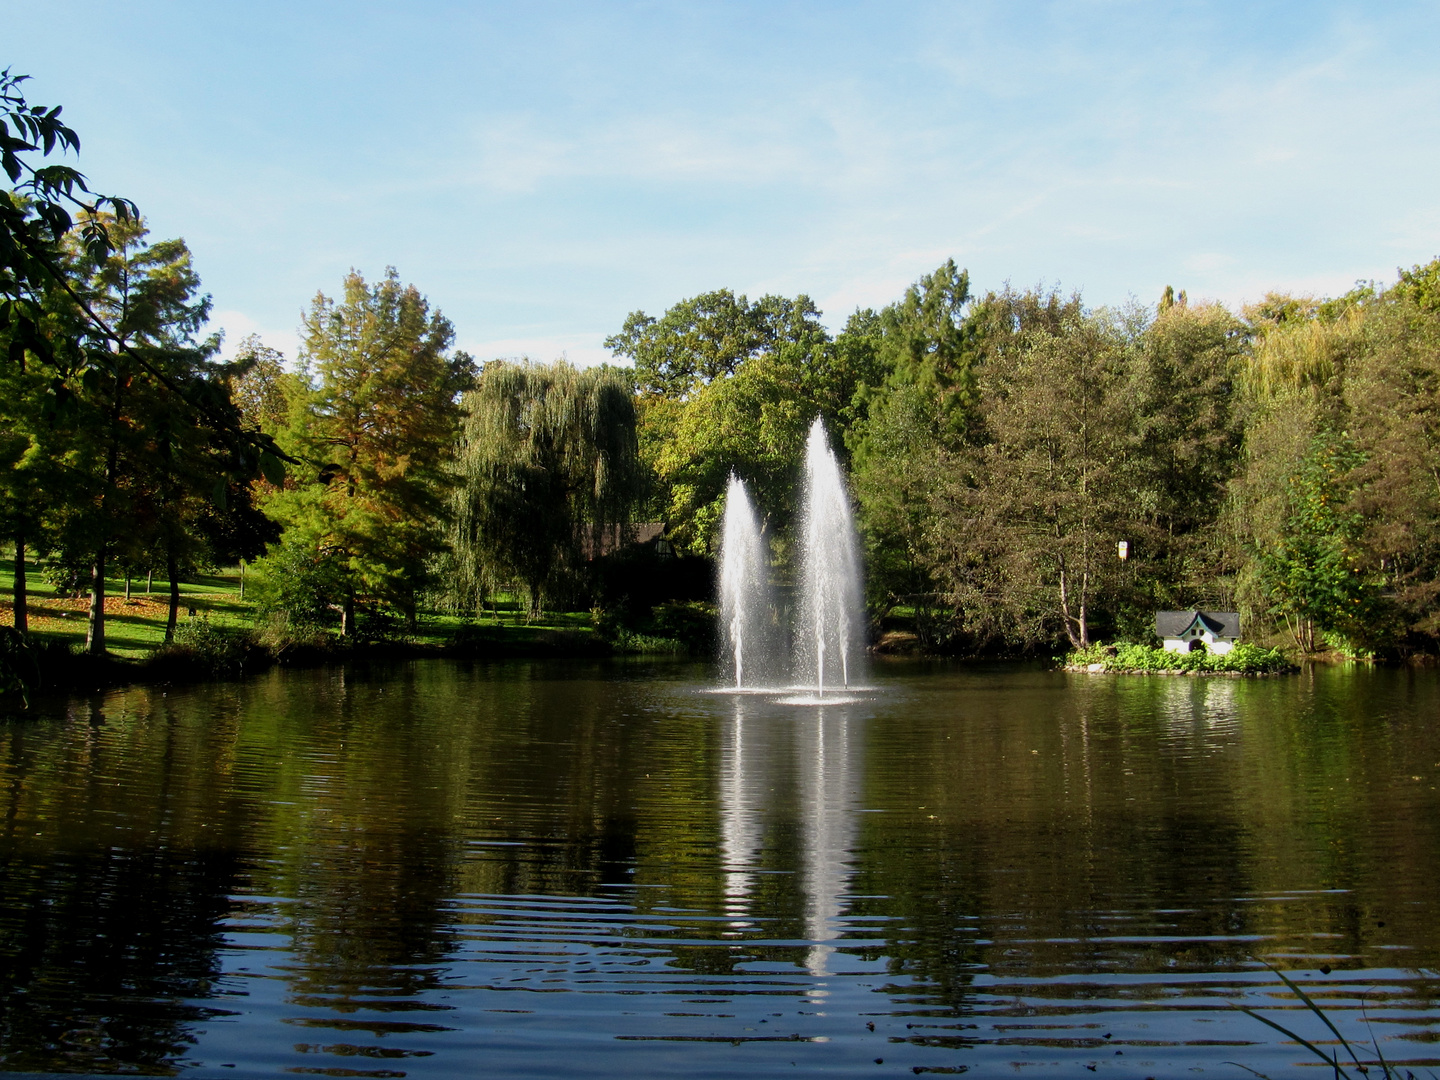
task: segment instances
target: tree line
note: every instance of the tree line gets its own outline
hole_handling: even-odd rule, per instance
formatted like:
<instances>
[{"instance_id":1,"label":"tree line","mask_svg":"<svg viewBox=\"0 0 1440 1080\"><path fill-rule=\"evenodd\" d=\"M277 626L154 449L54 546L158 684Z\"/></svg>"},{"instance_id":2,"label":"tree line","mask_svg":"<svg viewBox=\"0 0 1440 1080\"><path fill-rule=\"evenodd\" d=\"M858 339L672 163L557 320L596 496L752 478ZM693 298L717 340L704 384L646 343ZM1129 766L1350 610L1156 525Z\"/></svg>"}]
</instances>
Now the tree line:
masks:
<instances>
[{"instance_id":1,"label":"tree line","mask_svg":"<svg viewBox=\"0 0 1440 1080\"><path fill-rule=\"evenodd\" d=\"M895 607L912 608L926 644L966 653L1042 651L1108 639L1148 640L1155 610L1198 607L1242 611L1252 636L1281 635L1303 652L1327 647L1358 655L1435 652L1440 584L1440 266L1440 260L1403 270L1388 288L1368 282L1333 300L1273 294L1237 313L1166 290L1155 305L1095 309L1055 289L971 291L968 275L949 260L881 311L858 310L832 339L807 298L747 300L722 291L681 302L657 320L636 312L608 345L634 361L643 440L676 542L701 552L712 543L724 480L731 468L754 482L769 513L778 563L784 565L795 504L793 474L810 417L824 415L848 459L866 552L870 609L877 624Z\"/></svg>"},{"instance_id":2,"label":"tree line","mask_svg":"<svg viewBox=\"0 0 1440 1080\"><path fill-rule=\"evenodd\" d=\"M605 343L620 364L592 367L473 359L455 347L453 325L393 269L373 283L352 271L335 297L318 294L304 317L302 349L292 363L254 337L223 363L217 337L200 337L210 309L183 240L152 241L130 203L91 195L82 174L45 160L79 141L52 110L26 103L18 78L3 74L0 151L13 188L0 196L0 529L15 554L14 626L25 629L25 568L40 555L57 588L90 595L89 648L104 651L106 579L160 568L171 583L169 628L175 628L179 578L204 566L254 563L261 609L295 629L362 634L366 620L414 623L425 606L477 612L502 584L519 583L531 606L604 607L656 595L657 563L614 553L637 522L659 522L682 562L711 556L730 472L747 479L766 518L777 580L790 574L798 466L810 421L822 415L849 470L866 552L870 614L876 627L903 608L927 646L968 653L1037 651L1119 637L1146 640L1157 608L1240 609L1251 632L1286 634L1301 651L1330 646L1358 654L1435 652L1440 571L1440 260L1328 300L1275 294L1237 313L1166 290L1157 304L1095 309L1055 289L972 291L968 274L949 260L881 310L858 310L832 335L808 296L747 298L724 288L678 302L658 317L634 311Z\"/></svg>"}]
</instances>

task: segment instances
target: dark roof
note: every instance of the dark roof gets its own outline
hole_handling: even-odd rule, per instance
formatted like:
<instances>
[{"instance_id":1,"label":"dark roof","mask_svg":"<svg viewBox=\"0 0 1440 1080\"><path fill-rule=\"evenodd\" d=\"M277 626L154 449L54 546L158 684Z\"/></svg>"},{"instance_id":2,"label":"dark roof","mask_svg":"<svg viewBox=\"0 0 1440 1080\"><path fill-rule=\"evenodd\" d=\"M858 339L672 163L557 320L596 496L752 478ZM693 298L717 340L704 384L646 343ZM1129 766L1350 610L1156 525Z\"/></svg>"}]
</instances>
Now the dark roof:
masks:
<instances>
[{"instance_id":1,"label":"dark roof","mask_svg":"<svg viewBox=\"0 0 1440 1080\"><path fill-rule=\"evenodd\" d=\"M1197 619L1217 637L1238 638L1240 633L1240 616L1235 612L1200 611L1194 609L1186 611L1156 611L1155 624L1157 635L1163 638L1180 637Z\"/></svg>"}]
</instances>

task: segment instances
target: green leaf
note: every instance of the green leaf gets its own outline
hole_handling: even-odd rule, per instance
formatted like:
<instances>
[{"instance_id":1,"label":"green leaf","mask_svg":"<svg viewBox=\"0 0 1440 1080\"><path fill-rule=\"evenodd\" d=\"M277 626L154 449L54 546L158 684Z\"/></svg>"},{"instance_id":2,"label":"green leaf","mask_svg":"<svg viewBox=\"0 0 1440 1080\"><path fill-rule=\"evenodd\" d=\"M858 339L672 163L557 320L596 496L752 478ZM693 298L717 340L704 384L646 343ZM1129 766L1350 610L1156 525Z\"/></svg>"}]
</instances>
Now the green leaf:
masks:
<instances>
[{"instance_id":1,"label":"green leaf","mask_svg":"<svg viewBox=\"0 0 1440 1080\"><path fill-rule=\"evenodd\" d=\"M285 479L286 471L284 463L272 453L265 451L260 454L259 465L259 471L266 481L278 487L282 485Z\"/></svg>"}]
</instances>

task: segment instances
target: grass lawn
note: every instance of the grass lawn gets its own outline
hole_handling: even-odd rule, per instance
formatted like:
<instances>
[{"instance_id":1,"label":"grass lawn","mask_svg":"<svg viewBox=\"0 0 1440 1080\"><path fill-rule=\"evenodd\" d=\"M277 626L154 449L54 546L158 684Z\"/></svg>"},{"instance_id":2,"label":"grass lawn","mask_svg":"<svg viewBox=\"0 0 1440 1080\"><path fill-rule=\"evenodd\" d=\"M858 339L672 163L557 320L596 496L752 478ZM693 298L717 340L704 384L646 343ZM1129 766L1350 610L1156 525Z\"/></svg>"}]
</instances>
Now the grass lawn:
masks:
<instances>
[{"instance_id":1,"label":"grass lawn","mask_svg":"<svg viewBox=\"0 0 1440 1080\"><path fill-rule=\"evenodd\" d=\"M109 651L120 657L138 659L148 655L163 642L168 609L168 581L155 579L150 595L145 593L145 580L131 581L131 598L126 601L124 579L107 579L106 618L106 641ZM87 630L89 597L59 598L39 570L31 568L27 575L29 629L34 633L70 639L83 645ZM251 625L250 605L239 599L239 569L180 584L180 621L201 616L226 625ZM13 625L13 605L9 589L10 575L2 578L6 594L0 602L0 622Z\"/></svg>"},{"instance_id":2,"label":"grass lawn","mask_svg":"<svg viewBox=\"0 0 1440 1080\"><path fill-rule=\"evenodd\" d=\"M451 614L421 613L418 633L410 639L420 644L443 645L449 643L462 626L516 645L537 640L557 629L593 634L589 612L555 612L529 623L520 598L500 595L496 610L478 619ZM168 582L156 577L147 595L143 578L131 582L130 599L126 600L124 579L107 579L106 642L109 652L123 659L143 659L163 644L168 608ZM192 618L205 618L215 625L249 627L254 625L253 605L240 597L240 570L236 567L180 584L179 626ZM69 639L80 646L85 642L90 598L59 598L38 568L32 566L27 574L29 627L32 633ZM0 625L14 625L9 573L0 578L4 593L0 603Z\"/></svg>"}]
</instances>

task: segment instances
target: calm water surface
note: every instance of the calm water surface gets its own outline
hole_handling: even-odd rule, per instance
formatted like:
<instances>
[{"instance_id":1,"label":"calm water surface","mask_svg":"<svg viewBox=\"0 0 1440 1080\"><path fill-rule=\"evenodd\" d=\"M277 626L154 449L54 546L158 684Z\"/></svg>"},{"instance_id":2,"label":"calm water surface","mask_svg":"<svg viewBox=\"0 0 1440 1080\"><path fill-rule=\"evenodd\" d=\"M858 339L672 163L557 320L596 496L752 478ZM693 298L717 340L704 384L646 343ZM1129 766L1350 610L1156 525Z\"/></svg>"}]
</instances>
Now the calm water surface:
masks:
<instances>
[{"instance_id":1,"label":"calm water surface","mask_svg":"<svg viewBox=\"0 0 1440 1080\"><path fill-rule=\"evenodd\" d=\"M1250 1076L1231 1061L1271 1074L1320 1075L1299 1048L1233 1007L1244 1003L1317 1039L1323 1032L1261 962L1293 970L1352 1037L1378 1039L1387 1057L1440 1069L1440 795L1440 678L1432 673L1332 669L1274 681L1091 677L1017 668L881 667L873 695L819 708L704 692L712 672L687 664L460 664L431 661L372 669L277 671L245 684L189 689L136 688L0 722L0 1069L248 1076L287 1074L394 1077L686 1075Z\"/></svg>"}]
</instances>

